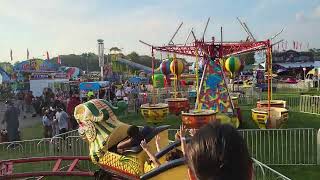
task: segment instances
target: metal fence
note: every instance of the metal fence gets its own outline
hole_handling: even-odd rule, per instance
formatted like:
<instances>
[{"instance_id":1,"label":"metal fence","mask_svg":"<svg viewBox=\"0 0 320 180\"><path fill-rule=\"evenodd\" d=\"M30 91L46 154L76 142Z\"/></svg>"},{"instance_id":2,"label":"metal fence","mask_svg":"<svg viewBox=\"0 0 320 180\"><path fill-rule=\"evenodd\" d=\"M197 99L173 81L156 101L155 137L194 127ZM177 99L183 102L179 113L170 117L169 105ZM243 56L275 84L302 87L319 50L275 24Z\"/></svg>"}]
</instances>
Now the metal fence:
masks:
<instances>
[{"instance_id":1,"label":"metal fence","mask_svg":"<svg viewBox=\"0 0 320 180\"><path fill-rule=\"evenodd\" d=\"M300 112L302 112L307 113L320 115L320 96L301 95L300 98Z\"/></svg>"},{"instance_id":2,"label":"metal fence","mask_svg":"<svg viewBox=\"0 0 320 180\"><path fill-rule=\"evenodd\" d=\"M60 156L84 156L88 155L88 145L82 140L77 136L69 136L64 139L59 137L44 139L37 139L24 141L20 141L9 143L1 143L0 145L1 157L5 157L7 159L16 159L28 157L37 157ZM290 180L290 179L266 165L259 161L253 158L254 179L261 180L273 180L277 179ZM19 164L15 165L14 173L21 172L48 171L54 166L54 162L38 162L31 164ZM93 170L97 168L90 162L86 161L79 164L79 168ZM62 170L68 167L70 162L66 162L60 166ZM171 136L175 134L176 130L171 130Z\"/></svg>"},{"instance_id":3,"label":"metal fence","mask_svg":"<svg viewBox=\"0 0 320 180\"><path fill-rule=\"evenodd\" d=\"M239 130L240 133L245 140L247 144L250 153L253 158L257 159L265 164L270 165L317 165L317 130L309 128L303 128L301 129L265 129L267 130L257 129ZM169 129L169 139L174 140L176 131L179 129ZM319 136L320 139L320 133Z\"/></svg>"},{"instance_id":4,"label":"metal fence","mask_svg":"<svg viewBox=\"0 0 320 180\"><path fill-rule=\"evenodd\" d=\"M259 161L253 158L252 157L253 163L253 179L260 180L290 180L289 178L285 176L273 169Z\"/></svg>"},{"instance_id":5,"label":"metal fence","mask_svg":"<svg viewBox=\"0 0 320 180\"><path fill-rule=\"evenodd\" d=\"M289 110L289 111L300 112L301 106L301 96L289 96L273 95L273 99L276 100L282 100L286 101L286 105ZM242 105L254 107L256 107L256 104L258 100L267 100L267 96L265 95L261 95L259 96L239 96L239 104Z\"/></svg>"},{"instance_id":6,"label":"metal fence","mask_svg":"<svg viewBox=\"0 0 320 180\"><path fill-rule=\"evenodd\" d=\"M242 135L246 142L248 146L251 156L266 164L271 165L313 165L317 164L317 131L314 129L275 129L259 130L253 129L255 130L239 130L240 134Z\"/></svg>"},{"instance_id":7,"label":"metal fence","mask_svg":"<svg viewBox=\"0 0 320 180\"><path fill-rule=\"evenodd\" d=\"M310 128L299 128L295 129L268 129L264 130L260 129L253 129L239 130L240 133L246 141L251 156L268 165L313 165L317 164L317 130ZM0 143L0 157L8 159L31 157L55 156L66 155L77 156L86 155L89 153L88 144L80 138L77 131L70 131L70 132L58 135L52 138L38 139L12 142ZM174 140L177 129L169 129L169 139ZM319 133L319 139L320 137L320 131Z\"/></svg>"},{"instance_id":8,"label":"metal fence","mask_svg":"<svg viewBox=\"0 0 320 180\"><path fill-rule=\"evenodd\" d=\"M35 157L58 156L64 155L75 156L80 156L89 153L87 143L78 136L69 136L64 138L58 137L41 139L37 139L20 141L1 143L0 146L0 157L8 159L24 158L31 157Z\"/></svg>"},{"instance_id":9,"label":"metal fence","mask_svg":"<svg viewBox=\"0 0 320 180\"><path fill-rule=\"evenodd\" d=\"M0 159L16 159L32 157L38 157L61 156L87 156L89 153L88 144L84 141L78 136L57 136L52 138L38 139L19 141L12 142L0 143ZM21 172L50 171L53 167L55 162L36 162L38 163L18 164L15 167L14 172ZM80 169L96 170L96 168L91 162L87 161L82 161L78 163ZM62 169L67 167L72 163L67 161L59 167L63 168Z\"/></svg>"}]
</instances>

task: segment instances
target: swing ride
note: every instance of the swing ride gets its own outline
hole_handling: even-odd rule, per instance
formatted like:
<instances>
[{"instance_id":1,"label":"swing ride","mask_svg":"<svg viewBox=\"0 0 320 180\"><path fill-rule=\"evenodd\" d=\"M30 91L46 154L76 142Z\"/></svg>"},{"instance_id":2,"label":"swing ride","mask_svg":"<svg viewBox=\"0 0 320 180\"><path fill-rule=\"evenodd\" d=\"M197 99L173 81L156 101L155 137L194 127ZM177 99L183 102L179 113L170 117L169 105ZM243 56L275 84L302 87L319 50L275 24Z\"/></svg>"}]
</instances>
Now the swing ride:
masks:
<instances>
[{"instance_id":1,"label":"swing ride","mask_svg":"<svg viewBox=\"0 0 320 180\"><path fill-rule=\"evenodd\" d=\"M168 103L169 107L169 112L173 114L178 115L183 111L189 111L189 101L187 98L179 97L178 96L178 91L177 93L178 86L178 82L181 78L181 75L184 69L184 64L181 60L176 58L176 54L175 56L174 54L172 62L170 64L170 70L172 74L173 72L173 78L172 78L174 82L173 85L174 86L173 90L174 90L172 98L167 98L166 101Z\"/></svg>"},{"instance_id":2,"label":"swing ride","mask_svg":"<svg viewBox=\"0 0 320 180\"><path fill-rule=\"evenodd\" d=\"M210 19L208 19L202 38L197 40L192 29L190 34L193 34L194 42L190 44L173 44L173 39L181 25L171 39L169 44L164 46L153 46L142 41L142 43L151 47L152 54L154 57L154 51L169 53L176 55L181 55L199 58L203 58L205 62L204 69L200 83L198 81L199 77L196 77L197 83L197 97L195 109L190 112L182 112L182 122L188 127L196 127L198 128L207 123L207 119L219 121L231 124L237 128L240 124L239 120L240 110L236 109L227 86L225 71L221 62L225 58L229 58L229 61L234 61L234 56L239 54L263 50L266 51L267 76L268 92L267 107L265 108L258 107L253 110L253 120L260 123L262 122L258 118L263 116L264 124L266 124L270 121L282 121L287 118L286 114L284 110L277 109L277 107L271 107L272 93L271 87L272 79L272 59L271 55L272 51L272 45L270 39L263 41L256 41L250 32L250 40L243 42L223 42L222 37L222 27L221 30L221 41L217 42L213 36L211 42L208 42L203 39L208 23ZM274 116L272 111L281 112L276 114L281 116ZM203 118L209 116L214 116L215 113L215 117L207 118ZM209 109L215 112L211 112L207 113ZM239 70L241 67L241 61L239 64ZM233 99L236 103L236 98ZM231 66L229 70L232 71Z\"/></svg>"},{"instance_id":3,"label":"swing ride","mask_svg":"<svg viewBox=\"0 0 320 180\"><path fill-rule=\"evenodd\" d=\"M124 112L127 107L126 103L119 101L116 108L107 101L98 99L94 99L82 104L78 105L75 109L74 115L79 125L79 134L84 140L88 142L90 151L89 156L92 162L101 168L105 178L138 179L151 179L158 180L174 178L175 179L187 179L188 169L184 158L179 158L174 160L166 161L166 156L171 150L181 147L178 141L169 144L168 133L169 126L165 126L155 127L145 138L151 153L156 153L155 139L156 135L160 136L160 140L159 144L161 151L156 154L156 158L163 164L158 167L149 162L147 154L142 149L139 145L125 150L121 154L117 150L117 145L122 141L127 138L127 131L130 125L124 123L118 120L117 115ZM225 78L225 73L222 60L237 54L261 50L267 50L268 96L268 103L260 102L260 106L257 110L258 115L265 113L268 123L273 124L274 113L283 107L271 107L271 98L272 94L270 89L271 81L271 44L270 40L260 41L234 42L216 42L214 38L209 42L204 41L204 37L200 40L196 39L192 30L194 38L194 42L190 44L178 45L171 44L164 46L152 46L148 44L151 48L153 60L155 51L170 53L189 56L196 58L196 92L197 96L195 109L188 112L182 112L182 122L189 128L199 128L211 121L219 121L223 123L228 123L238 127L240 117L236 101L233 102ZM156 103L155 98L155 87L153 87L153 95L152 104L145 104L141 106L144 118L153 122L158 122L168 114L169 109L167 104ZM198 68L199 57L205 60L203 72L201 78L199 77ZM154 65L152 75L154 81ZM177 73L174 68L173 72Z\"/></svg>"}]
</instances>

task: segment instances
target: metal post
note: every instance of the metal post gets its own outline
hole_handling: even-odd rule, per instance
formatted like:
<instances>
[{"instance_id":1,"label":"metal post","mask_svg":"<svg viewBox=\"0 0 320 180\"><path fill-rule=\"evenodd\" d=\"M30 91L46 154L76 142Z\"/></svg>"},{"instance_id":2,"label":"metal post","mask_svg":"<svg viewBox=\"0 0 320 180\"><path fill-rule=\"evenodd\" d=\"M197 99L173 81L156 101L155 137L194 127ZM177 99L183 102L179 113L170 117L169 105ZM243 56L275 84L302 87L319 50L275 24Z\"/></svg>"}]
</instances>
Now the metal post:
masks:
<instances>
[{"instance_id":1,"label":"metal post","mask_svg":"<svg viewBox=\"0 0 320 180\"><path fill-rule=\"evenodd\" d=\"M99 64L101 72L101 79L103 82L104 78L103 70L104 64L104 44L102 39L98 39L97 42L98 40L98 50Z\"/></svg>"},{"instance_id":2,"label":"metal post","mask_svg":"<svg viewBox=\"0 0 320 180\"><path fill-rule=\"evenodd\" d=\"M316 154L317 158L317 165L319 165L320 163L320 153L319 155L320 151L320 128L317 133L317 150Z\"/></svg>"}]
</instances>

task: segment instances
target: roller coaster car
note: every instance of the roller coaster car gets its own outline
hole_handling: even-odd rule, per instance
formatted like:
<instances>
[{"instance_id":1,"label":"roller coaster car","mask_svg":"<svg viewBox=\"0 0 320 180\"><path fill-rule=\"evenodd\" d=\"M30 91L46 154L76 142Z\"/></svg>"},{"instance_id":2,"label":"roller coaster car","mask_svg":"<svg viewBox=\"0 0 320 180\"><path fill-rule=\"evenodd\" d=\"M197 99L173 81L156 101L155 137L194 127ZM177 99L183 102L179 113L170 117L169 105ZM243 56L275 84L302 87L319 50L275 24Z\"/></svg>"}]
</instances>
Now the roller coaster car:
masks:
<instances>
[{"instance_id":1,"label":"roller coaster car","mask_svg":"<svg viewBox=\"0 0 320 180\"><path fill-rule=\"evenodd\" d=\"M164 180L172 178L179 180L182 179L188 179L187 173L188 169L185 163L185 159L184 157L167 162L166 160L167 158L166 157L171 151L175 149L179 149L181 145L181 141L175 141L156 154L155 157L161 162L160 166L156 168L152 163L146 162L145 167L145 171L146 173L139 178L141 179L145 179ZM187 139L188 143L189 139Z\"/></svg>"},{"instance_id":2,"label":"roller coaster car","mask_svg":"<svg viewBox=\"0 0 320 180\"><path fill-rule=\"evenodd\" d=\"M79 133L82 138L88 142L89 148L89 155L93 163L101 167L108 175L121 177L121 179L136 179L152 177L151 179L161 179L171 177L169 176L175 177L184 175L187 173L180 174L176 174L177 172L181 172L180 168L185 169L179 166L181 162L177 160L177 161L166 163L157 168L149 168L145 165L148 160L148 156L139 145L126 150L123 154L119 154L114 151L115 148L118 143L127 138L127 132L129 125L119 121L114 113L120 113L124 111L126 107L126 102L118 102L117 107L112 106L108 101L97 99L95 99L79 105L75 109L75 117L79 125ZM156 153L155 138L156 134L160 136L160 148L167 147L169 143L168 138L168 130L169 126L161 126L154 129L146 138L148 144L150 148L151 153ZM147 176L147 174L154 172L156 173ZM156 169L160 169L157 172Z\"/></svg>"}]
</instances>

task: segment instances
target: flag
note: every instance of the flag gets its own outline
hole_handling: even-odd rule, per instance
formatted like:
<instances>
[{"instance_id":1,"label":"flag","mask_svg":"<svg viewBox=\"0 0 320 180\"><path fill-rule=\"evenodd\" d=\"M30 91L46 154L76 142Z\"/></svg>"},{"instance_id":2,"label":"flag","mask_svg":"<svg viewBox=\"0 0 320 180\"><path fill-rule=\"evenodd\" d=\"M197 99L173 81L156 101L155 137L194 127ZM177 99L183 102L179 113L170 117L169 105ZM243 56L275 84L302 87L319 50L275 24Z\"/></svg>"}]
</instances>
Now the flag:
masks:
<instances>
[{"instance_id":1,"label":"flag","mask_svg":"<svg viewBox=\"0 0 320 180\"><path fill-rule=\"evenodd\" d=\"M10 56L11 62L13 60L13 56L12 49L10 49Z\"/></svg>"},{"instance_id":2,"label":"flag","mask_svg":"<svg viewBox=\"0 0 320 180\"><path fill-rule=\"evenodd\" d=\"M48 50L46 53L47 59L48 61L50 59L49 56Z\"/></svg>"},{"instance_id":3,"label":"flag","mask_svg":"<svg viewBox=\"0 0 320 180\"><path fill-rule=\"evenodd\" d=\"M29 58L29 51L27 47L27 61Z\"/></svg>"},{"instance_id":4,"label":"flag","mask_svg":"<svg viewBox=\"0 0 320 180\"><path fill-rule=\"evenodd\" d=\"M60 64L61 64L61 59L59 54L57 58L57 63Z\"/></svg>"},{"instance_id":5,"label":"flag","mask_svg":"<svg viewBox=\"0 0 320 180\"><path fill-rule=\"evenodd\" d=\"M285 46L286 51L288 47L288 41L286 41Z\"/></svg>"}]
</instances>

